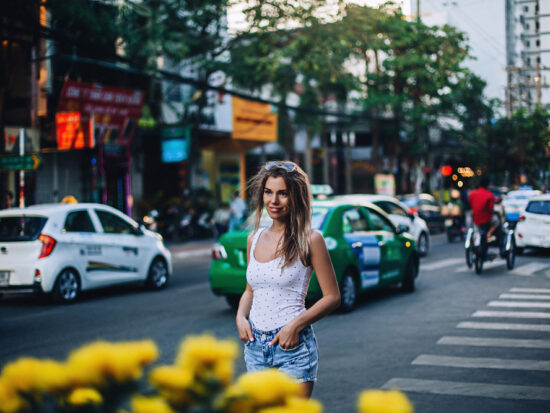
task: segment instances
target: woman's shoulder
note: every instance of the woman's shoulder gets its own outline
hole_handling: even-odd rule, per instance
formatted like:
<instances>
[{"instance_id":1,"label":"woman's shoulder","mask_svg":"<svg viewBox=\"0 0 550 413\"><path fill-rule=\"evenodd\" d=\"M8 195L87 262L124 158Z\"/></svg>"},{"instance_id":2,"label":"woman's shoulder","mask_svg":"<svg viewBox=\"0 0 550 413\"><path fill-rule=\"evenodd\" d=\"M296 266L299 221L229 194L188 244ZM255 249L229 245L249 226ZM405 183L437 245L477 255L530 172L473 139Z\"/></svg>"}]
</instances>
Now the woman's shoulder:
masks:
<instances>
[{"instance_id":1,"label":"woman's shoulder","mask_svg":"<svg viewBox=\"0 0 550 413\"><path fill-rule=\"evenodd\" d=\"M313 248L315 245L319 245L320 243L324 244L324 238L322 234L319 230L311 230L310 237L310 244Z\"/></svg>"}]
</instances>

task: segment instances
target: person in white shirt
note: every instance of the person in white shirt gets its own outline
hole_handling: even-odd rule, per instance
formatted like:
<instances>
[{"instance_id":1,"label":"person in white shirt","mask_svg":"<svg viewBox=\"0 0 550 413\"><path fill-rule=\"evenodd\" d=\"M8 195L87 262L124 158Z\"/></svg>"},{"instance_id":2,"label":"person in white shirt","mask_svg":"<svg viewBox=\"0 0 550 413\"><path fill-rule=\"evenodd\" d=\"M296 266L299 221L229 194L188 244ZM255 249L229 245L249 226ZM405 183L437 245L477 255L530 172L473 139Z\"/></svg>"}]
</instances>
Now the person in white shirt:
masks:
<instances>
[{"instance_id":1,"label":"person in white shirt","mask_svg":"<svg viewBox=\"0 0 550 413\"><path fill-rule=\"evenodd\" d=\"M247 248L248 265L246 289L241 298L236 317L236 322L240 338L245 344L245 361L248 372L266 368L276 368L293 377L302 384L303 396L310 397L317 377L318 357L317 343L311 324L327 315L340 305L340 294L331 260L322 233L311 230L311 218L312 214L310 184L307 176L299 166L290 161L272 161L265 164L251 181L256 208L256 230L248 237ZM305 300L311 275L314 270L324 296L306 311ZM272 221L271 227L259 229L260 220L264 206Z\"/></svg>"},{"instance_id":2,"label":"person in white shirt","mask_svg":"<svg viewBox=\"0 0 550 413\"><path fill-rule=\"evenodd\" d=\"M238 228L242 222L245 214L247 210L247 206L245 201L240 197L239 191L235 191L232 195L232 200L230 205L231 217L229 221L228 230L234 230Z\"/></svg>"}]
</instances>

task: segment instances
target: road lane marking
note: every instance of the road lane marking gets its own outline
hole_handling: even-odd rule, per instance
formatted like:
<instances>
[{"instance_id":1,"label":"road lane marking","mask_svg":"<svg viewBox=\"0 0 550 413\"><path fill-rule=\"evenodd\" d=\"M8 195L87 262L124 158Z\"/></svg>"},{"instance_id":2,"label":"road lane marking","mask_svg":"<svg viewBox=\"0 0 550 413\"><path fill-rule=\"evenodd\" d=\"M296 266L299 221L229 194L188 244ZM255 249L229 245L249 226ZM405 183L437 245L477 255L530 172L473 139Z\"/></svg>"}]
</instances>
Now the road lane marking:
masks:
<instances>
[{"instance_id":1,"label":"road lane marking","mask_svg":"<svg viewBox=\"0 0 550 413\"><path fill-rule=\"evenodd\" d=\"M532 312L510 311L477 311L471 315L474 317L490 317L513 318L529 318L550 319L550 312Z\"/></svg>"},{"instance_id":2,"label":"road lane marking","mask_svg":"<svg viewBox=\"0 0 550 413\"><path fill-rule=\"evenodd\" d=\"M504 293L499 296L499 299L517 299L536 300L536 299L543 300L550 300L550 295L534 294L512 294Z\"/></svg>"},{"instance_id":3,"label":"road lane marking","mask_svg":"<svg viewBox=\"0 0 550 413\"><path fill-rule=\"evenodd\" d=\"M441 260L426 264L422 263L420 269L423 271L432 271L438 269L456 265L456 264L464 262L464 258L450 258L442 260Z\"/></svg>"},{"instance_id":4,"label":"road lane marking","mask_svg":"<svg viewBox=\"0 0 550 413\"><path fill-rule=\"evenodd\" d=\"M550 293L550 289L542 288L524 288L514 287L516 288L511 288L509 291L513 293Z\"/></svg>"},{"instance_id":5,"label":"road lane marking","mask_svg":"<svg viewBox=\"0 0 550 413\"><path fill-rule=\"evenodd\" d=\"M533 262L515 268L515 269L510 272L517 275L525 276L529 276L550 266L550 264L537 262Z\"/></svg>"},{"instance_id":6,"label":"road lane marking","mask_svg":"<svg viewBox=\"0 0 550 413\"><path fill-rule=\"evenodd\" d=\"M484 271L488 269L492 269L492 268L504 266L505 264L503 261L499 260L495 261L489 262L484 263L483 268ZM463 272L474 271L474 268L469 268L465 265L458 268L455 272Z\"/></svg>"},{"instance_id":7,"label":"road lane marking","mask_svg":"<svg viewBox=\"0 0 550 413\"><path fill-rule=\"evenodd\" d=\"M209 256L211 253L211 249L199 249L201 250L187 251L183 251L172 253L172 257L178 259L203 256Z\"/></svg>"},{"instance_id":8,"label":"road lane marking","mask_svg":"<svg viewBox=\"0 0 550 413\"><path fill-rule=\"evenodd\" d=\"M535 348L550 349L550 340L534 339L516 339L494 338L471 337L453 336L445 336L440 338L437 344L450 345L461 345L487 347L506 347L529 348Z\"/></svg>"},{"instance_id":9,"label":"road lane marking","mask_svg":"<svg viewBox=\"0 0 550 413\"><path fill-rule=\"evenodd\" d=\"M495 307L507 307L528 308L550 308L550 303L538 302L524 302L504 301L492 301L488 303L488 306Z\"/></svg>"},{"instance_id":10,"label":"road lane marking","mask_svg":"<svg viewBox=\"0 0 550 413\"><path fill-rule=\"evenodd\" d=\"M510 359L489 358L477 357L461 357L451 356L429 355L420 355L410 364L417 365L422 365L448 367L467 368L479 369L477 368L493 369L518 370L539 371L550 371L550 361L542 360Z\"/></svg>"},{"instance_id":11,"label":"road lane marking","mask_svg":"<svg viewBox=\"0 0 550 413\"><path fill-rule=\"evenodd\" d=\"M550 400L550 387L508 385L485 383L463 382L432 380L401 378L392 378L381 387L386 390L393 389L398 389L405 392L417 392L434 394L491 398L500 399L527 400Z\"/></svg>"},{"instance_id":12,"label":"road lane marking","mask_svg":"<svg viewBox=\"0 0 550 413\"><path fill-rule=\"evenodd\" d=\"M550 325L530 324L499 323L479 322L462 322L457 325L457 328L485 329L492 330L504 330L527 331L531 331L550 332Z\"/></svg>"}]
</instances>

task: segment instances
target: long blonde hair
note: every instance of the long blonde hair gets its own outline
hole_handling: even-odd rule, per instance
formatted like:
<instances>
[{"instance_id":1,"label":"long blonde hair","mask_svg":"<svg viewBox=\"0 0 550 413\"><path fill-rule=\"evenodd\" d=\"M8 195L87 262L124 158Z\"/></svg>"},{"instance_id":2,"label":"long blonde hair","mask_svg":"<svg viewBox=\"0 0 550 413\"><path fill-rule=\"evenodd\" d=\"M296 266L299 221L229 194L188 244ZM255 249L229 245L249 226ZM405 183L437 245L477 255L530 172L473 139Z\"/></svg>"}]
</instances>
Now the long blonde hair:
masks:
<instances>
[{"instance_id":1,"label":"long blonde hair","mask_svg":"<svg viewBox=\"0 0 550 413\"><path fill-rule=\"evenodd\" d=\"M256 206L255 219L255 231L258 230L264 206L263 197L266 182L269 177L282 177L285 182L289 198L289 210L282 244L276 249L276 256L284 256L283 268L292 264L299 258L305 266L311 265L310 254L310 242L312 207L310 185L307 175L298 165L289 161L271 161L263 165L259 171L248 183Z\"/></svg>"}]
</instances>

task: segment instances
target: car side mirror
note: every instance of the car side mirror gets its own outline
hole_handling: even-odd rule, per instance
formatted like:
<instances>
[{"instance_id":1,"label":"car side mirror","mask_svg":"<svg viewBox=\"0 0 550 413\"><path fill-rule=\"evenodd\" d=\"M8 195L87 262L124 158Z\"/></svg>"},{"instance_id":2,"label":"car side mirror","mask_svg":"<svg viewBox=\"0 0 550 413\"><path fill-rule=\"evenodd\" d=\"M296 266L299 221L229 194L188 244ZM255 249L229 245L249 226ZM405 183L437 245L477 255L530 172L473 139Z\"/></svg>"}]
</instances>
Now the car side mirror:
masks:
<instances>
[{"instance_id":1,"label":"car side mirror","mask_svg":"<svg viewBox=\"0 0 550 413\"><path fill-rule=\"evenodd\" d=\"M415 216L414 214L410 214L409 212L408 216L411 221L414 221L415 220Z\"/></svg>"},{"instance_id":2,"label":"car side mirror","mask_svg":"<svg viewBox=\"0 0 550 413\"><path fill-rule=\"evenodd\" d=\"M396 232L397 235L399 235L403 233L408 232L410 230L409 226L403 224L399 224L397 227Z\"/></svg>"},{"instance_id":3,"label":"car side mirror","mask_svg":"<svg viewBox=\"0 0 550 413\"><path fill-rule=\"evenodd\" d=\"M146 228L144 224L140 224L134 231L133 234L137 236L141 236L145 234L145 230Z\"/></svg>"}]
</instances>

